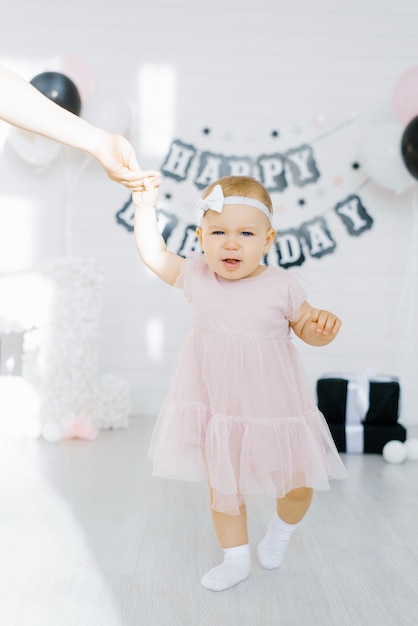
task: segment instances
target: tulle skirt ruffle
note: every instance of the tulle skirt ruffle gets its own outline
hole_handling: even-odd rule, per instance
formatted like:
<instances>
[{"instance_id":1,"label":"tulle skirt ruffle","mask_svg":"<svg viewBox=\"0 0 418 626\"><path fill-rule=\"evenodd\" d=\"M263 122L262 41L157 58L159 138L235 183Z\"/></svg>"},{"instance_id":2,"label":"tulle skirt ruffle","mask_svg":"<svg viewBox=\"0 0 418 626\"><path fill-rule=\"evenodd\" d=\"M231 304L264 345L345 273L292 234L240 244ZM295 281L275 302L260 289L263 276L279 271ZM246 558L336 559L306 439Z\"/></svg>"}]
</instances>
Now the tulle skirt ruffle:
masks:
<instances>
[{"instance_id":1,"label":"tulle skirt ruffle","mask_svg":"<svg viewBox=\"0 0 418 626\"><path fill-rule=\"evenodd\" d=\"M239 514L239 506L244 503L246 494L258 493L280 498L293 489L300 487L310 487L316 490L328 490L330 478L341 479L346 477L346 471L337 451L325 419L316 407L300 417L253 418L249 416L218 414L211 414L208 405L198 402L183 402L178 400L168 399L163 407L154 429L149 452L154 464L154 475L174 479L194 481L207 481L213 491L212 507L217 511L233 515Z\"/></svg>"}]
</instances>

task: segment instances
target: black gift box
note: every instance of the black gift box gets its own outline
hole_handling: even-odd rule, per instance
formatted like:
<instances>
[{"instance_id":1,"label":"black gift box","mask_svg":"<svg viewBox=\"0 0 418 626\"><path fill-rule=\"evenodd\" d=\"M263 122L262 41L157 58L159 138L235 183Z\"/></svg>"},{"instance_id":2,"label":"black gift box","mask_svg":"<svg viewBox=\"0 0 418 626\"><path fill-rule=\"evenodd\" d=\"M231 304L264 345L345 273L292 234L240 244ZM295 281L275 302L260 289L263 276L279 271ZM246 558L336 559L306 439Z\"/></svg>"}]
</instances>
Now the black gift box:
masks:
<instances>
[{"instance_id":1,"label":"black gift box","mask_svg":"<svg viewBox=\"0 0 418 626\"><path fill-rule=\"evenodd\" d=\"M394 426L370 425L363 423L363 453L381 454L385 444L392 440L405 441L407 434L406 430L402 425L398 424ZM347 427L343 424L328 423L332 435L338 451L343 452L347 452L347 437L349 426Z\"/></svg>"},{"instance_id":2,"label":"black gift box","mask_svg":"<svg viewBox=\"0 0 418 626\"><path fill-rule=\"evenodd\" d=\"M395 426L398 422L400 389L399 382L395 380L375 381L371 380L369 386L369 407L364 419L364 423L370 425ZM329 378L322 378L317 381L317 394L318 406L329 424L339 424L344 425L346 421L347 393L349 380L342 378L331 377Z\"/></svg>"}]
</instances>

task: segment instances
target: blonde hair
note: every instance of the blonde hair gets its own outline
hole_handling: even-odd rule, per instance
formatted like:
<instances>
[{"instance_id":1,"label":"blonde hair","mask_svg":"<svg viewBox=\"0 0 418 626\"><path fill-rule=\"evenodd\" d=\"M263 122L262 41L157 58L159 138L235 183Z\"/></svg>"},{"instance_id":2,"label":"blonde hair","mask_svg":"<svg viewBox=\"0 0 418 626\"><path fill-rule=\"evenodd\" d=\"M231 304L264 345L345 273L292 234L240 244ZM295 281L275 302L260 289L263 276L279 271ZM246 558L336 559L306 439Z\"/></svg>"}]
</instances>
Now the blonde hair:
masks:
<instances>
[{"instance_id":1,"label":"blonde hair","mask_svg":"<svg viewBox=\"0 0 418 626\"><path fill-rule=\"evenodd\" d=\"M244 176L228 176L219 179L211 183L204 191L201 198L206 198L211 192L216 185L221 185L224 197L231 196L241 196L255 199L263 203L268 209L271 215L273 212L273 208L271 198L268 192L265 188L259 181L252 177Z\"/></svg>"}]
</instances>

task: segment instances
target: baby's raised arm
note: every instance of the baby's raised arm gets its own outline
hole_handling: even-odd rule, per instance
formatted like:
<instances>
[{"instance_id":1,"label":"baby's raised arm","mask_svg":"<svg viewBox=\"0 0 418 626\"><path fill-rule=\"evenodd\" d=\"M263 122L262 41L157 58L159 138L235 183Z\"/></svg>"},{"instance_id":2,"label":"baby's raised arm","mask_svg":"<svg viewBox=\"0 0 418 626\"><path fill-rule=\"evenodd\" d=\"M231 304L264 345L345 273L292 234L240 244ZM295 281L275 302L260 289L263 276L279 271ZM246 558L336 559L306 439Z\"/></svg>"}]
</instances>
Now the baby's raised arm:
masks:
<instances>
[{"instance_id":1,"label":"baby's raised arm","mask_svg":"<svg viewBox=\"0 0 418 626\"><path fill-rule=\"evenodd\" d=\"M300 307L298 319L290 322L290 325L297 336L310 345L321 346L326 345L334 339L340 330L342 322L336 315L328 311L314 308L306 300Z\"/></svg>"},{"instance_id":2,"label":"baby's raised arm","mask_svg":"<svg viewBox=\"0 0 418 626\"><path fill-rule=\"evenodd\" d=\"M134 192L132 195L135 208L134 221L134 229L136 245L139 253L144 263L166 283L173 285L179 275L184 259L178 255L168 250L165 242L158 228L155 205L158 197L158 192L159 180L144 179L144 183L145 191L139 192Z\"/></svg>"}]
</instances>

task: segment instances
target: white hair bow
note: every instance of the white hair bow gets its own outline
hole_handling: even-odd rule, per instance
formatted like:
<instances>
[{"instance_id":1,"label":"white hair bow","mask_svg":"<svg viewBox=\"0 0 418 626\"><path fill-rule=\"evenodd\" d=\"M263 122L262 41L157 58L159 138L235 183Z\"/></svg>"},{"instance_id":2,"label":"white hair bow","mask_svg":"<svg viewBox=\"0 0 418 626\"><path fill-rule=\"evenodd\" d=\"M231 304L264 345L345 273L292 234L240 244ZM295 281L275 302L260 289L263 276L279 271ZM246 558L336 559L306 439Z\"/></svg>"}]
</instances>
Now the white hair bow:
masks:
<instances>
[{"instance_id":1,"label":"white hair bow","mask_svg":"<svg viewBox=\"0 0 418 626\"><path fill-rule=\"evenodd\" d=\"M204 214L208 210L212 210L222 214L225 199L221 185L217 184L206 198L201 198L197 204L197 208L203 211Z\"/></svg>"}]
</instances>

